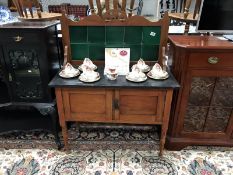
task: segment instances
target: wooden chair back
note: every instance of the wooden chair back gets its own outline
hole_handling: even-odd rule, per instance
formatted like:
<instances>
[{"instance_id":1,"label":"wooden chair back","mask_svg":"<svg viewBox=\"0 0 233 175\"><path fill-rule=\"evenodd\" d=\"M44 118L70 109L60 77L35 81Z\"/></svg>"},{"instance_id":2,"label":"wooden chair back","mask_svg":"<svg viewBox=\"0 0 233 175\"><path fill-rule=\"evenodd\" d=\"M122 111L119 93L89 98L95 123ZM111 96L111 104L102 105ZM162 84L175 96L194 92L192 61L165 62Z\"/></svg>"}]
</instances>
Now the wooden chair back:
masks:
<instances>
[{"instance_id":1,"label":"wooden chair back","mask_svg":"<svg viewBox=\"0 0 233 175\"><path fill-rule=\"evenodd\" d=\"M200 9L201 1L202 0L182 0L181 3L181 7L180 7L182 12L184 13L184 18L187 18L190 12L190 7L193 2L194 5L194 10L191 12L193 20L194 19L196 19L196 17L198 14Z\"/></svg>"},{"instance_id":2,"label":"wooden chair back","mask_svg":"<svg viewBox=\"0 0 233 175\"><path fill-rule=\"evenodd\" d=\"M107 21L117 19L121 20L125 20L126 18L131 17L134 10L135 10L134 6L135 0L129 0L131 1L123 0L96 0L96 3L98 11L97 14L101 17ZM89 0L89 4L91 9L91 13L94 14L95 14L94 4L93 0ZM127 4L129 4L129 7L127 7ZM129 11L129 13L126 12Z\"/></svg>"},{"instance_id":3,"label":"wooden chair back","mask_svg":"<svg viewBox=\"0 0 233 175\"><path fill-rule=\"evenodd\" d=\"M184 34L187 34L189 30L189 27L190 23L196 23L197 21L197 17L200 9L201 1L202 0L181 0L180 3L180 12L170 13L169 14L170 19L174 20L178 22L184 22L186 23L185 28ZM193 11L190 11L190 8L193 3L194 8Z\"/></svg>"},{"instance_id":4,"label":"wooden chair back","mask_svg":"<svg viewBox=\"0 0 233 175\"><path fill-rule=\"evenodd\" d=\"M27 10L27 9L29 10L31 18L34 18L33 9L34 8L36 9L38 17L41 18L41 12L43 11L42 8L41 4L37 1L39 0L13 0L13 2L15 5L20 16L20 17L24 17L28 18L29 13L28 15Z\"/></svg>"},{"instance_id":5,"label":"wooden chair back","mask_svg":"<svg viewBox=\"0 0 233 175\"><path fill-rule=\"evenodd\" d=\"M64 63L68 62L74 65L78 65L82 63L84 58L90 58L95 64L99 65L103 65L105 60L105 48L130 48L130 63L136 62L142 57L150 66L156 62L162 63L164 49L167 45L168 30L169 24L169 20L168 15L169 14L165 13L164 17L158 21L152 22L146 19L142 16L135 15L124 20L119 19L107 20L101 16L95 14L88 16L83 19L79 21L73 21L68 18L65 14L62 15L61 20L62 36L65 54L65 58Z\"/></svg>"}]
</instances>

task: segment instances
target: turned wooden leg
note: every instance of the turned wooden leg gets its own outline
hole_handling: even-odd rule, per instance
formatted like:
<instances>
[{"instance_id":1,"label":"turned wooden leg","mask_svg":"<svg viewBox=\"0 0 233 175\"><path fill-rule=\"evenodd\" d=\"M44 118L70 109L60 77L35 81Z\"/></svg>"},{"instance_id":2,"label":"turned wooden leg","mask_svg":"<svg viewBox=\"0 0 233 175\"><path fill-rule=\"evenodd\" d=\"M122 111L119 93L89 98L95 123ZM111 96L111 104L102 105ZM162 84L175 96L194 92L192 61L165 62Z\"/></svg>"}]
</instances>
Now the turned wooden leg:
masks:
<instances>
[{"instance_id":1,"label":"turned wooden leg","mask_svg":"<svg viewBox=\"0 0 233 175\"><path fill-rule=\"evenodd\" d=\"M163 155L164 146L165 142L165 139L161 139L160 142L160 149L159 156L162 157Z\"/></svg>"},{"instance_id":2,"label":"turned wooden leg","mask_svg":"<svg viewBox=\"0 0 233 175\"><path fill-rule=\"evenodd\" d=\"M188 35L189 29L190 28L190 24L187 22L185 23L185 27L184 34L187 35Z\"/></svg>"},{"instance_id":3,"label":"turned wooden leg","mask_svg":"<svg viewBox=\"0 0 233 175\"><path fill-rule=\"evenodd\" d=\"M160 145L160 149L159 156L163 156L163 153L165 141L168 127L170 112L172 98L173 92L173 90L167 90L167 92L165 98L165 102L164 111L162 125L161 130Z\"/></svg>"},{"instance_id":4,"label":"turned wooden leg","mask_svg":"<svg viewBox=\"0 0 233 175\"><path fill-rule=\"evenodd\" d=\"M64 111L63 99L62 92L61 88L57 88L55 89L57 105L59 117L59 122L62 129L62 134L64 142L64 147L67 152L68 148L68 137L66 121L66 117Z\"/></svg>"},{"instance_id":5,"label":"turned wooden leg","mask_svg":"<svg viewBox=\"0 0 233 175\"><path fill-rule=\"evenodd\" d=\"M68 133L66 124L65 122L62 126L62 134L64 142L64 147L65 151L68 151L69 150L68 145Z\"/></svg>"}]
</instances>

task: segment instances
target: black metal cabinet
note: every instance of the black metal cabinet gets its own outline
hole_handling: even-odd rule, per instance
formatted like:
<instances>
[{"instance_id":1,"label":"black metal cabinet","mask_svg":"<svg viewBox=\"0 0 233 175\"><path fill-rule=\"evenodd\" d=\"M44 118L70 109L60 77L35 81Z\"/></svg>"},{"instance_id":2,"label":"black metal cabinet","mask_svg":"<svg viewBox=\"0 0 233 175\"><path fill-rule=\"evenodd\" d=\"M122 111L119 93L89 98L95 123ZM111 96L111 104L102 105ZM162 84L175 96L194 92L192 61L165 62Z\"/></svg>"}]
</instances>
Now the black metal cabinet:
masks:
<instances>
[{"instance_id":1,"label":"black metal cabinet","mask_svg":"<svg viewBox=\"0 0 233 175\"><path fill-rule=\"evenodd\" d=\"M48 87L48 83L57 72L60 67L60 52L57 31L57 26L58 22L54 21L48 22L19 22L0 26L0 52L1 74L1 82L8 89L9 99L8 103L6 104L0 101L0 114L5 115L6 111L11 111L13 117L10 117L9 112L7 116L0 116L1 127L0 132L4 132L8 130L14 130L21 129L25 130L32 129L45 129L50 130L54 133L59 143L57 132L57 123L55 115L56 111L54 103L54 92ZM36 117L40 112L41 117L30 118L31 126L22 124L28 122L28 116L22 115L20 123L17 123L17 120L14 120L15 116L13 116L15 114L23 109L28 109L31 107L37 110ZM53 125L41 125L41 123L51 121ZM4 125L4 122L13 122L13 125ZM50 116L51 120L45 119L45 116ZM33 111L29 112L33 114ZM9 126L15 126L12 128ZM25 122L21 121L25 120Z\"/></svg>"}]
</instances>

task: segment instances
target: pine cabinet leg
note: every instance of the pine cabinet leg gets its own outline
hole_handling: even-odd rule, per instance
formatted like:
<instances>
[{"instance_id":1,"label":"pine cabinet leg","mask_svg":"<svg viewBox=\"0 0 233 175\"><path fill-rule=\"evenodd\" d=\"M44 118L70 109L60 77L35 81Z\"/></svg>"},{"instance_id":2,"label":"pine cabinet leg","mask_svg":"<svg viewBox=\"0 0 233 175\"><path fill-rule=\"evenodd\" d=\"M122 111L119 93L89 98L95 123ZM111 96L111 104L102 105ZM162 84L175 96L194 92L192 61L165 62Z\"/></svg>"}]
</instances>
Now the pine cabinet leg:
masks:
<instances>
[{"instance_id":1,"label":"pine cabinet leg","mask_svg":"<svg viewBox=\"0 0 233 175\"><path fill-rule=\"evenodd\" d=\"M162 156L163 154L164 147L166 138L166 136L168 128L169 119L170 113L171 104L173 92L173 90L167 90L166 95L164 110L163 116L163 120L161 128L161 132L160 145L160 149L159 156Z\"/></svg>"},{"instance_id":2,"label":"pine cabinet leg","mask_svg":"<svg viewBox=\"0 0 233 175\"><path fill-rule=\"evenodd\" d=\"M69 147L68 149L68 133L66 124L62 126L62 134L64 142L64 147L65 151L68 151Z\"/></svg>"}]
</instances>

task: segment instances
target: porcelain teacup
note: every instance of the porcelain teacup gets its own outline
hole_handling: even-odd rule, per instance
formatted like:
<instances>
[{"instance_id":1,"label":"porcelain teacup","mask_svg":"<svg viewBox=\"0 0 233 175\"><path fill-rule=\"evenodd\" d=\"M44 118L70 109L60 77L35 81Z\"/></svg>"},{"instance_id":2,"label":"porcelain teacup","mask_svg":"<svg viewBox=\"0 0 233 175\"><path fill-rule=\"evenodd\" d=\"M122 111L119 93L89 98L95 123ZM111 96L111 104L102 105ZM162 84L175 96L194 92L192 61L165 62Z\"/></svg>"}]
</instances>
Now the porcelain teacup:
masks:
<instances>
[{"instance_id":1,"label":"porcelain teacup","mask_svg":"<svg viewBox=\"0 0 233 175\"><path fill-rule=\"evenodd\" d=\"M107 78L111 80L116 80L117 76L118 78L118 73L116 68L111 67L110 69L109 67L106 73Z\"/></svg>"}]
</instances>

